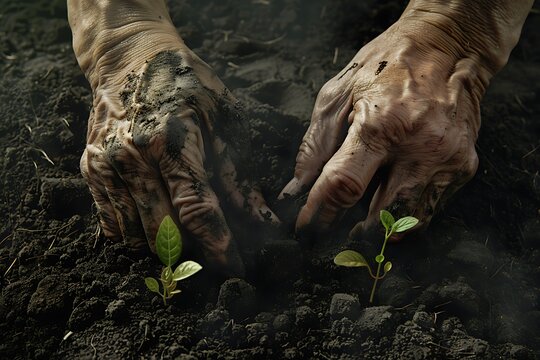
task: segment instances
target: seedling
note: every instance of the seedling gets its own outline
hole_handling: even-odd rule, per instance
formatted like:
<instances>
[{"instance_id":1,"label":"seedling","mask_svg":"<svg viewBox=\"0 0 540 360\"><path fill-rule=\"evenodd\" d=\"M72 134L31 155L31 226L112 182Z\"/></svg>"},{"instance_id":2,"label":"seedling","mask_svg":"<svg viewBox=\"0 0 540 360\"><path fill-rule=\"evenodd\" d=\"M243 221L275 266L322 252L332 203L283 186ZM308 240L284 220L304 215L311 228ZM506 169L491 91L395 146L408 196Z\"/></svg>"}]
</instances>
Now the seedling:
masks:
<instances>
[{"instance_id":1,"label":"seedling","mask_svg":"<svg viewBox=\"0 0 540 360\"><path fill-rule=\"evenodd\" d=\"M145 283L149 290L158 294L162 297L165 305L167 304L167 300L172 298L175 295L181 292L177 287L177 282L193 275L202 269L202 266L193 261L188 261L181 263L173 272L172 266L177 262L181 255L182 249L182 242L180 233L178 228L170 216L166 216L160 225L156 238L156 251L159 258L165 266L162 271L160 280L163 290L161 293L158 280L151 277L145 277Z\"/></svg>"},{"instance_id":2,"label":"seedling","mask_svg":"<svg viewBox=\"0 0 540 360\"><path fill-rule=\"evenodd\" d=\"M383 210L380 213L380 220L385 229L385 238L380 252L375 258L377 265L376 275L374 275L370 266L362 254L352 250L346 250L338 254L334 259L334 263L339 266L352 267L366 267L370 275L374 280L370 296L370 303L374 302L373 301L376 287L379 280L383 279L392 267L392 263L388 260L383 267L383 274L380 275L382 265L385 260L384 253L388 239L394 234L403 232L412 228L420 221L416 218L411 216L404 217L396 221L389 211Z\"/></svg>"}]
</instances>

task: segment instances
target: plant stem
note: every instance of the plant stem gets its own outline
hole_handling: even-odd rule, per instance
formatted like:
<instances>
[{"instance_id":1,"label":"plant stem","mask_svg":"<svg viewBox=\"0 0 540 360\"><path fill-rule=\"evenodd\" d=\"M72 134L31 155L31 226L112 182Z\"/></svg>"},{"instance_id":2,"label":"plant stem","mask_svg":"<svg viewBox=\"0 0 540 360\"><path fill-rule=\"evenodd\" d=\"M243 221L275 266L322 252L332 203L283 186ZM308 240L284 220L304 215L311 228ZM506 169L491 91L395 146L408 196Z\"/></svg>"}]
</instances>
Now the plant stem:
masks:
<instances>
[{"instance_id":1,"label":"plant stem","mask_svg":"<svg viewBox=\"0 0 540 360\"><path fill-rule=\"evenodd\" d=\"M370 296L370 303L373 303L375 291L377 284L377 283L380 278L379 276L382 263L383 262L379 262L377 268L376 276L374 277L374 281ZM385 234L385 239L379 255L384 255L384 251L386 246L387 241L392 234L392 232L388 233L388 229Z\"/></svg>"},{"instance_id":2,"label":"plant stem","mask_svg":"<svg viewBox=\"0 0 540 360\"><path fill-rule=\"evenodd\" d=\"M370 297L370 303L373 303L374 296L377 283L379 279L379 275L381 266L381 263L378 263L377 271L376 275L371 292Z\"/></svg>"}]
</instances>

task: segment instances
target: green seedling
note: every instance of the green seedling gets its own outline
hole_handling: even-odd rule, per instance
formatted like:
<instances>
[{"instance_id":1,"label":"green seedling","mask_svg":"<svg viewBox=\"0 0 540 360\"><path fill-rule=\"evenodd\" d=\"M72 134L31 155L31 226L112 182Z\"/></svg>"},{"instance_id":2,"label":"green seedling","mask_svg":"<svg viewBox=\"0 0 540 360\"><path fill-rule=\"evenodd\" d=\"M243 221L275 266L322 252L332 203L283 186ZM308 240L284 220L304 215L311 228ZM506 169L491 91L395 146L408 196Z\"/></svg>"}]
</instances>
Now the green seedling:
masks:
<instances>
[{"instance_id":1,"label":"green seedling","mask_svg":"<svg viewBox=\"0 0 540 360\"><path fill-rule=\"evenodd\" d=\"M374 280L370 296L370 303L374 302L373 301L376 287L379 280L383 279L392 267L392 263L389 261L382 265L385 260L384 253L388 239L394 234L403 232L412 228L420 221L416 218L411 216L404 217L396 221L390 212L383 210L380 213L380 220L385 229L385 238L380 252L375 258L377 265L376 275L374 274L369 264L361 253L351 250L346 250L338 254L334 259L334 263L339 266L352 267L366 267L370 275ZM382 266L384 274L380 275Z\"/></svg>"},{"instance_id":2,"label":"green seedling","mask_svg":"<svg viewBox=\"0 0 540 360\"><path fill-rule=\"evenodd\" d=\"M158 294L162 297L165 305L167 304L167 300L172 298L175 295L181 292L177 287L177 282L193 275L202 269L201 265L193 261L182 262L173 272L172 267L179 259L182 251L182 239L178 228L170 216L166 216L160 225L156 238L156 251L159 258L165 266L162 271L160 281L162 285L163 291L160 291L159 283L157 279L150 277L145 277L145 283L149 290Z\"/></svg>"}]
</instances>

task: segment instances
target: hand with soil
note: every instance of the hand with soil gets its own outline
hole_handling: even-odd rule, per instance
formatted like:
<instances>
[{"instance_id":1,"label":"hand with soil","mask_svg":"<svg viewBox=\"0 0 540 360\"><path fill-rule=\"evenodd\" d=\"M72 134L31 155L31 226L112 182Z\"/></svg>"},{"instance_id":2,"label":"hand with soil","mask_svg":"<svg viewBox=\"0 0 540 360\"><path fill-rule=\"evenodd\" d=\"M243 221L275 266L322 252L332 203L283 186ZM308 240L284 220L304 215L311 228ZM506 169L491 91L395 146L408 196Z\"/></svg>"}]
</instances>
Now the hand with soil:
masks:
<instances>
[{"instance_id":1,"label":"hand with soil","mask_svg":"<svg viewBox=\"0 0 540 360\"><path fill-rule=\"evenodd\" d=\"M280 197L297 196L311 187L307 202L300 212L296 225L298 230L325 230L361 199L370 183L377 181L377 189L371 201L367 218L356 227L357 231L370 229L377 223L380 210L387 209L398 217L410 215L420 219L419 227L426 227L440 205L475 174L478 164L475 145L480 125L480 102L491 77L505 65L512 49L517 42L524 22L533 1L500 0L496 1L434 1L412 0L398 21L377 38L362 48L343 70L323 86L316 101L310 125L300 147L294 177L283 190Z\"/></svg>"},{"instance_id":2,"label":"hand with soil","mask_svg":"<svg viewBox=\"0 0 540 360\"><path fill-rule=\"evenodd\" d=\"M208 168L216 175L220 189L225 195L222 200L246 211L261 221L278 221L257 189L249 180L250 171L238 172L235 164L249 156L249 132L244 123L241 107L208 65L187 48L173 26L163 0L68 0L68 15L73 34L73 46L79 64L91 85L93 96L93 107L88 124L87 145L81 160L81 170L89 186L99 211L101 226L106 237L122 239L132 248L146 248L147 241L154 252L157 229L165 216L169 215L197 240L208 262L228 274L241 274L243 267L218 199L209 182ZM244 170L250 161L243 160Z\"/></svg>"}]
</instances>

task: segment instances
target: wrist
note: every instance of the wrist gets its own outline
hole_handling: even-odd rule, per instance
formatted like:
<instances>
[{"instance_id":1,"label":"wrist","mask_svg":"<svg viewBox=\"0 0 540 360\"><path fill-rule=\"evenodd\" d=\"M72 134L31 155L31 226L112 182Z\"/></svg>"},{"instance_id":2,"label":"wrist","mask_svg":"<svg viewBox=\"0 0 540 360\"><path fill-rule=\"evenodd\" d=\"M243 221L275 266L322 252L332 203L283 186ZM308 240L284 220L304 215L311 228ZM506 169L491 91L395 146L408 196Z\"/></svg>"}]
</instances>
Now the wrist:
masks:
<instances>
[{"instance_id":1,"label":"wrist","mask_svg":"<svg viewBox=\"0 0 540 360\"><path fill-rule=\"evenodd\" d=\"M402 22L411 24L418 37L433 47L439 47L456 57L472 59L489 73L489 78L499 71L507 63L510 53L519 40L522 26L529 11L532 6L532 0L493 0L489 1L479 0L472 1L466 0L411 0L400 19Z\"/></svg>"},{"instance_id":2,"label":"wrist","mask_svg":"<svg viewBox=\"0 0 540 360\"><path fill-rule=\"evenodd\" d=\"M171 50L183 51L187 49L171 21L164 2L152 0L107 0L100 2L93 0L68 0L68 16L73 35L73 48L78 62L90 84L93 92L102 87L111 92L117 92L129 73L140 69L145 62L162 51Z\"/></svg>"}]
</instances>

